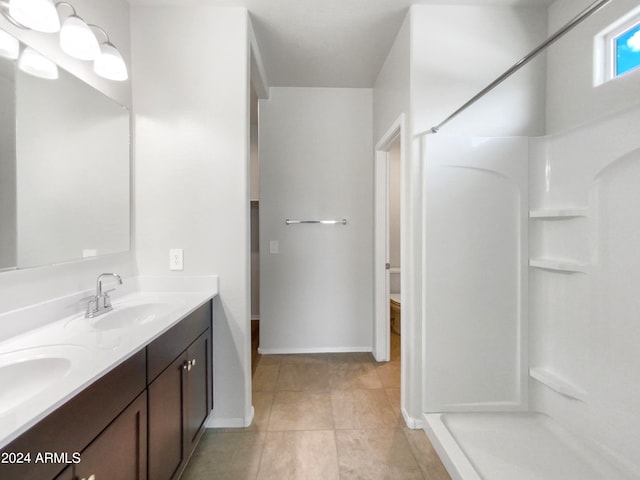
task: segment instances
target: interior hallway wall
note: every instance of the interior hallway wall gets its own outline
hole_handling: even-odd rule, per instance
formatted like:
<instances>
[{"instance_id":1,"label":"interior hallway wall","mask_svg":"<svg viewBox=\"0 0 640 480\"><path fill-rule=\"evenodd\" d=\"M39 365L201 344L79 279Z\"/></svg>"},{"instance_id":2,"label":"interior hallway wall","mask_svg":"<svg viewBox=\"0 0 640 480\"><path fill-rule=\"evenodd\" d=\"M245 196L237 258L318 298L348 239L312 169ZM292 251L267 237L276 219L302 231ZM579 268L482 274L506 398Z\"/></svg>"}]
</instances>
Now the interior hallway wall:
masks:
<instances>
[{"instance_id":1,"label":"interior hallway wall","mask_svg":"<svg viewBox=\"0 0 640 480\"><path fill-rule=\"evenodd\" d=\"M379 142L396 121L403 115L405 131L400 147L404 155L405 162L400 171L402 195L400 200L401 206L401 257L406 267L401 270L402 300L402 324L406 334L402 336L401 363L401 406L405 419L410 426L415 427L421 414L421 396L422 392L420 324L421 312L421 246L422 186L421 165L419 159L413 157L411 131L412 114L410 77L411 65L411 48L412 8L406 16L386 59L374 83L373 96L374 126L374 143Z\"/></svg>"},{"instance_id":2,"label":"interior hallway wall","mask_svg":"<svg viewBox=\"0 0 640 480\"><path fill-rule=\"evenodd\" d=\"M260 100L260 179L261 299L260 351L266 353L329 351L370 351L372 347L373 290L373 208L372 94L371 89L271 88L269 100ZM286 218L301 220L347 219L347 225L285 225Z\"/></svg>"},{"instance_id":3,"label":"interior hallway wall","mask_svg":"<svg viewBox=\"0 0 640 480\"><path fill-rule=\"evenodd\" d=\"M249 21L246 9L197 6L134 6L132 10L132 47L134 62L135 153L136 157L135 181L137 258L140 274L180 276L218 274L220 281L220 296L214 304L214 410L211 425L245 427L252 418L250 374L249 145ZM172 272L168 271L168 253L171 248L184 248L184 271Z\"/></svg>"}]
</instances>

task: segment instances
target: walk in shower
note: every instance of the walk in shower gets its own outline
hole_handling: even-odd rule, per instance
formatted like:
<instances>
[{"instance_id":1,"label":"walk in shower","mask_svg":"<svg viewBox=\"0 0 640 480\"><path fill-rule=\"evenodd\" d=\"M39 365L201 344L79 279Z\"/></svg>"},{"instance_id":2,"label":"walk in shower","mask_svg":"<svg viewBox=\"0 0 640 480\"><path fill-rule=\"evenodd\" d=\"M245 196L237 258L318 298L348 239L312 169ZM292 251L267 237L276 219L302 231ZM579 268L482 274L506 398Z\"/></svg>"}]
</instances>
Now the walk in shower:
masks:
<instances>
[{"instance_id":1,"label":"walk in shower","mask_svg":"<svg viewBox=\"0 0 640 480\"><path fill-rule=\"evenodd\" d=\"M593 112L581 123L541 136L479 137L447 132L446 121L415 138L414 146L424 166L424 226L423 412L426 431L454 480L628 480L640 478L640 354L640 212L640 107L635 99L625 107ZM584 17L575 17L577 25L608 2L592 3ZM579 33L584 36L600 24L595 20ZM463 116L473 101L451 116ZM545 64L550 69L554 61L553 55ZM500 84L504 78L478 97Z\"/></svg>"}]
</instances>

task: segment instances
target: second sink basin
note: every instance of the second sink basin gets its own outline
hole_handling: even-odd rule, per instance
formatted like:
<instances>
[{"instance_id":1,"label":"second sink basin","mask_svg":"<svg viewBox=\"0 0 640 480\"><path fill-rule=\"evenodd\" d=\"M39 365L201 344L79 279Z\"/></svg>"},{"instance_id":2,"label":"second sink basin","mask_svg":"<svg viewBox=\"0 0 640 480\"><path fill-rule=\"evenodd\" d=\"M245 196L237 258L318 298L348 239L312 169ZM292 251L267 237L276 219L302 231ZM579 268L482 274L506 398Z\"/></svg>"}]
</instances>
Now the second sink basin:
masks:
<instances>
[{"instance_id":1,"label":"second sink basin","mask_svg":"<svg viewBox=\"0 0 640 480\"><path fill-rule=\"evenodd\" d=\"M0 417L24 402L43 392L67 375L86 352L84 348L73 346L46 346L0 354L0 401Z\"/></svg>"}]
</instances>

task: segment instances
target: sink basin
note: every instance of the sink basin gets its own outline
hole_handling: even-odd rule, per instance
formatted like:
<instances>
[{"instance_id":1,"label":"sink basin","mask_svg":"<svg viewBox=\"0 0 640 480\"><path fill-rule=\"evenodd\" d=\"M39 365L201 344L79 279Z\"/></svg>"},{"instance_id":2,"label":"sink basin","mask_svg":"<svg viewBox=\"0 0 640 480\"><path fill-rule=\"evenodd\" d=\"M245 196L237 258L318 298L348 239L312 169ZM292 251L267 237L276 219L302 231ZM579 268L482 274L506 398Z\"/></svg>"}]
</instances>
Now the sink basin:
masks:
<instances>
[{"instance_id":1,"label":"sink basin","mask_svg":"<svg viewBox=\"0 0 640 480\"><path fill-rule=\"evenodd\" d=\"M16 407L39 394L55 384L70 373L80 353L86 353L83 348L74 346L51 346L16 351L0 355L0 401L0 416L9 412Z\"/></svg>"},{"instance_id":2,"label":"sink basin","mask_svg":"<svg viewBox=\"0 0 640 480\"><path fill-rule=\"evenodd\" d=\"M122 304L114 305L113 310L92 319L84 319L94 329L103 331L134 327L150 323L165 316L176 307L167 303L151 302L152 303L128 304Z\"/></svg>"}]
</instances>

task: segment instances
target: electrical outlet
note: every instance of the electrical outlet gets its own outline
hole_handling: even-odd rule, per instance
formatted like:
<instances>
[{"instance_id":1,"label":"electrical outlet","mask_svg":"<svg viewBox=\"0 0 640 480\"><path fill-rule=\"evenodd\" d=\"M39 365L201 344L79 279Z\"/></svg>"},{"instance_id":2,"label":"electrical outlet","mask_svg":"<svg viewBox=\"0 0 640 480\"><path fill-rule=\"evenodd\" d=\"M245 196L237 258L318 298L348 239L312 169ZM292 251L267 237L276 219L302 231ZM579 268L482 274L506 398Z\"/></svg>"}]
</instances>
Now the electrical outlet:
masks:
<instances>
[{"instance_id":1,"label":"electrical outlet","mask_svg":"<svg viewBox=\"0 0 640 480\"><path fill-rule=\"evenodd\" d=\"M184 268L183 249L170 249L169 256L169 270L183 270Z\"/></svg>"}]
</instances>

